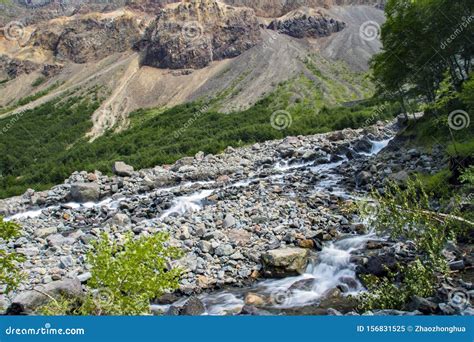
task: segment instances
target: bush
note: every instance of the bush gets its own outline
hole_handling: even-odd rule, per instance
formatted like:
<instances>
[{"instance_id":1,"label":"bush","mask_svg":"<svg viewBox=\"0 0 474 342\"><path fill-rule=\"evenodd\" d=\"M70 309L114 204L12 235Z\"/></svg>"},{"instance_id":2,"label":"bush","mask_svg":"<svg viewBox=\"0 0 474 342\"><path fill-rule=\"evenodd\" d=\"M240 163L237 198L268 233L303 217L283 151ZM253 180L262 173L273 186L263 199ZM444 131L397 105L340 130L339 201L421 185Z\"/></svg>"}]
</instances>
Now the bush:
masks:
<instances>
[{"instance_id":1,"label":"bush","mask_svg":"<svg viewBox=\"0 0 474 342\"><path fill-rule=\"evenodd\" d=\"M402 310L412 296L428 297L434 294L434 285L435 280L433 272L418 259L408 265L402 267L400 272L403 276L401 283L396 286L396 274L391 274L387 277L379 278L375 276L371 275L363 277L363 281L369 292L363 293L359 298L361 310L386 309L395 309Z\"/></svg>"},{"instance_id":2,"label":"bush","mask_svg":"<svg viewBox=\"0 0 474 342\"><path fill-rule=\"evenodd\" d=\"M92 276L88 283L88 294L80 300L66 297L53 301L41 308L39 312L46 315L135 315L148 314L151 300L160 296L167 291L178 289L181 272L180 268L169 268L168 262L180 258L182 254L178 248L167 246L168 234L160 233L150 236L145 236L135 239L133 234L128 234L123 243L118 243L110 239L108 235L104 233L99 240L93 243L93 248L86 258L90 264Z\"/></svg>"},{"instance_id":3,"label":"bush","mask_svg":"<svg viewBox=\"0 0 474 342\"><path fill-rule=\"evenodd\" d=\"M24 261L24 257L16 253L11 253L6 250L0 249L0 285L6 286L6 292L7 294L16 289L23 279L24 277L19 267L19 264ZM12 222L6 222L0 215L0 239L7 242L20 236L20 226Z\"/></svg>"},{"instance_id":4,"label":"bush","mask_svg":"<svg viewBox=\"0 0 474 342\"><path fill-rule=\"evenodd\" d=\"M405 189L394 183L389 183L382 195L376 192L372 193L377 204L376 216L367 218L380 234L387 233L395 240L409 240L414 242L418 259L406 266L400 266L400 273L390 275L381 279L371 276L363 279L369 292L360 296L361 309L402 309L407 300L414 295L425 297L432 295L437 276L447 273L447 263L441 252L448 240L455 240L457 235L462 232L461 227L454 216L455 212L448 214L436 212L430 205L429 197L422 182L418 179L412 179L407 182ZM370 210L371 214L375 210Z\"/></svg>"}]
</instances>

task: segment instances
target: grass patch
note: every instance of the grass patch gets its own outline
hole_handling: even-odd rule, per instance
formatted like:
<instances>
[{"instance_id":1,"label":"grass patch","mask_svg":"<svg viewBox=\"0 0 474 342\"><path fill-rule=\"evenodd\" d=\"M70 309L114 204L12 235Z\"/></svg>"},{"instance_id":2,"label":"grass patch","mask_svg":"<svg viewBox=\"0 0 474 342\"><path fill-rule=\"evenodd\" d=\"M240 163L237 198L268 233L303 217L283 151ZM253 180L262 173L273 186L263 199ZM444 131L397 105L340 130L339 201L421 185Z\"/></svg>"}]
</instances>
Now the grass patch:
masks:
<instances>
[{"instance_id":1,"label":"grass patch","mask_svg":"<svg viewBox=\"0 0 474 342\"><path fill-rule=\"evenodd\" d=\"M32 84L32 87L36 87L42 84L46 81L46 78L42 76L38 77Z\"/></svg>"}]
</instances>

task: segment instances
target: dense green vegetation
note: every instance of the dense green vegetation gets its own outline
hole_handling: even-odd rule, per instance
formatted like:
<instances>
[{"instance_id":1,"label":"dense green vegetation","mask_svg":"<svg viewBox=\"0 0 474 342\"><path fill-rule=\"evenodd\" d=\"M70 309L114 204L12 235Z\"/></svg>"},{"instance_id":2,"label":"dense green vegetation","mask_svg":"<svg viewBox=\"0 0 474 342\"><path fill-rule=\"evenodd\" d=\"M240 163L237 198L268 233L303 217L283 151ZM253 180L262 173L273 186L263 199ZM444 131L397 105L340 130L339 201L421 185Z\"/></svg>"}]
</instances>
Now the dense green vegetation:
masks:
<instances>
[{"instance_id":1,"label":"dense green vegetation","mask_svg":"<svg viewBox=\"0 0 474 342\"><path fill-rule=\"evenodd\" d=\"M29 186L38 190L60 183L74 171L81 170L109 172L114 161L123 160L139 169L173 162L184 156L192 155L199 151L218 154L228 146L239 146L292 135L320 133L349 127L358 128L390 117L399 110L397 105L377 106L376 102L370 101L351 107L325 107L318 87L302 76L298 79L279 85L275 92L260 101L248 110L226 114L218 113L214 108L215 102L207 103L198 102L181 105L170 109L155 109L139 110L131 115L131 127L120 133L110 132L91 143L87 142L84 136L91 127L90 117L99 104L97 100L71 98L61 101L57 100L47 103L25 113L0 120L0 127L11 127L3 132L0 147L0 171L3 176L0 180L0 198L23 193ZM272 126L271 117L276 112L282 114L288 125L277 129Z\"/></svg>"},{"instance_id":2,"label":"dense green vegetation","mask_svg":"<svg viewBox=\"0 0 474 342\"><path fill-rule=\"evenodd\" d=\"M90 117L94 110L98 107L98 103L72 97L64 101L56 100L42 105L34 109L5 118L0 121L0 197L22 193L28 187L43 189L64 180L65 176L72 171L73 162L66 163L63 159L70 149L82 139L91 126Z\"/></svg>"},{"instance_id":3,"label":"dense green vegetation","mask_svg":"<svg viewBox=\"0 0 474 342\"><path fill-rule=\"evenodd\" d=\"M168 235L161 233L135 238L133 233L128 234L122 243L112 241L108 235L104 233L99 240L94 242L92 251L87 255L87 260L91 267L92 278L87 283L87 294L82 298L62 298L53 301L39 309L39 313L46 315L133 315L150 314L150 301L161 296L167 291L172 291L178 289L181 272L179 268L168 269L167 263L180 258L182 254L178 248L167 245Z\"/></svg>"},{"instance_id":4,"label":"dense green vegetation","mask_svg":"<svg viewBox=\"0 0 474 342\"><path fill-rule=\"evenodd\" d=\"M404 309L406 303L414 296L428 297L432 295L439 281L447 275L448 268L442 251L448 241L469 240L469 233L474 227L472 213L463 211L462 200L472 203L474 140L474 129L470 121L474 106L474 76L471 63L474 53L474 27L471 23L474 3L468 0L389 0L386 7L387 20L382 29L383 52L373 58L372 67L379 97L398 102L406 111L413 110L413 103L426 113L422 119L410 122L403 134L404 140L418 148L430 149L436 146L443 147L449 159L449 166L437 173L428 175L424 174L402 186L391 184L385 190L383 195L374 192L374 199L378 206L377 214L372 223L379 231L389 233L394 240L412 240L415 244L418 257L411 263L398 266L398 270L385 277L379 278L372 276L364 279L369 292L361 296L362 309Z\"/></svg>"},{"instance_id":5,"label":"dense green vegetation","mask_svg":"<svg viewBox=\"0 0 474 342\"><path fill-rule=\"evenodd\" d=\"M22 280L24 278L20 268L20 263L24 261L24 257L16 253L8 253L6 250L0 249L0 285L6 286L5 293L7 294L16 289ZM12 222L6 222L0 215L0 241L10 242L20 236L20 226Z\"/></svg>"}]
</instances>

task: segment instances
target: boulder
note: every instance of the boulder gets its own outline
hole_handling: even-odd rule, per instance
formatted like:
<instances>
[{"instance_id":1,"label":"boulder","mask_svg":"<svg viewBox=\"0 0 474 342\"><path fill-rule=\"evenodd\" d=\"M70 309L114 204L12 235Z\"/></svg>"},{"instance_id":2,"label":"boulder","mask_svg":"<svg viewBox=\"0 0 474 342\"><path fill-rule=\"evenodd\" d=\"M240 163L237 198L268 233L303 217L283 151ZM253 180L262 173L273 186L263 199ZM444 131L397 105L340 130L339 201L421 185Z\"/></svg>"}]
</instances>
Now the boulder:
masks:
<instances>
[{"instance_id":1,"label":"boulder","mask_svg":"<svg viewBox=\"0 0 474 342\"><path fill-rule=\"evenodd\" d=\"M357 267L357 274L370 274L374 275L378 277L383 277L388 275L390 271L395 271L397 268L397 262L395 256L392 254L383 254L379 255L375 255L370 257L365 265L361 265Z\"/></svg>"},{"instance_id":2,"label":"boulder","mask_svg":"<svg viewBox=\"0 0 474 342\"><path fill-rule=\"evenodd\" d=\"M265 277L280 278L291 276L299 275L303 274L308 263L309 255L309 250L302 248L284 248L267 251L269 252L262 254L263 273Z\"/></svg>"},{"instance_id":3,"label":"boulder","mask_svg":"<svg viewBox=\"0 0 474 342\"><path fill-rule=\"evenodd\" d=\"M115 162L112 168L113 173L118 176L127 177L129 177L133 175L134 169L133 167L121 161L116 161L118 162Z\"/></svg>"},{"instance_id":4,"label":"boulder","mask_svg":"<svg viewBox=\"0 0 474 342\"><path fill-rule=\"evenodd\" d=\"M70 192L70 196L72 200L80 203L89 202L97 202L100 198L100 186L96 183L76 183L71 185Z\"/></svg>"},{"instance_id":5,"label":"boulder","mask_svg":"<svg viewBox=\"0 0 474 342\"><path fill-rule=\"evenodd\" d=\"M235 225L236 223L236 221L232 214L227 214L223 222L223 228L229 228Z\"/></svg>"},{"instance_id":6,"label":"boulder","mask_svg":"<svg viewBox=\"0 0 474 342\"><path fill-rule=\"evenodd\" d=\"M433 314L437 311L438 305L435 303L425 298L420 297L415 295L411 299L409 303L407 304L406 309L409 311L419 311L423 313L424 314Z\"/></svg>"},{"instance_id":7,"label":"boulder","mask_svg":"<svg viewBox=\"0 0 474 342\"><path fill-rule=\"evenodd\" d=\"M48 228L44 228L38 229L34 231L34 235L39 238L43 238L53 234L56 234L58 231L57 227L50 227Z\"/></svg>"},{"instance_id":8,"label":"boulder","mask_svg":"<svg viewBox=\"0 0 474 342\"><path fill-rule=\"evenodd\" d=\"M229 256L233 254L234 252L234 248L229 244L219 245L215 250L215 254L218 256Z\"/></svg>"},{"instance_id":9,"label":"boulder","mask_svg":"<svg viewBox=\"0 0 474 342\"><path fill-rule=\"evenodd\" d=\"M68 279L52 282L43 286L39 286L32 290L19 293L12 301L12 305L16 304L17 307L22 307L27 312L29 311L34 312L34 310L50 302L52 298L56 299L62 296L71 297L82 297L83 292L80 280L76 278L72 279Z\"/></svg>"},{"instance_id":10,"label":"boulder","mask_svg":"<svg viewBox=\"0 0 474 342\"><path fill-rule=\"evenodd\" d=\"M244 300L246 305L250 305L258 307L260 306L264 306L266 303L266 299L263 297L257 294L253 293L248 293L245 297L245 299Z\"/></svg>"},{"instance_id":11,"label":"boulder","mask_svg":"<svg viewBox=\"0 0 474 342\"><path fill-rule=\"evenodd\" d=\"M355 180L357 186L361 186L369 184L372 177L372 175L370 172L366 171L363 171L358 174L357 175Z\"/></svg>"},{"instance_id":12,"label":"boulder","mask_svg":"<svg viewBox=\"0 0 474 342\"><path fill-rule=\"evenodd\" d=\"M403 170L396 173L393 173L389 175L389 179L399 184L403 184L406 183L409 178L409 174L405 171L404 172Z\"/></svg>"},{"instance_id":13,"label":"boulder","mask_svg":"<svg viewBox=\"0 0 474 342\"><path fill-rule=\"evenodd\" d=\"M165 315L170 316L197 316L202 315L205 311L205 307L202 301L198 297L192 296L181 306L171 306L168 310Z\"/></svg>"}]
</instances>

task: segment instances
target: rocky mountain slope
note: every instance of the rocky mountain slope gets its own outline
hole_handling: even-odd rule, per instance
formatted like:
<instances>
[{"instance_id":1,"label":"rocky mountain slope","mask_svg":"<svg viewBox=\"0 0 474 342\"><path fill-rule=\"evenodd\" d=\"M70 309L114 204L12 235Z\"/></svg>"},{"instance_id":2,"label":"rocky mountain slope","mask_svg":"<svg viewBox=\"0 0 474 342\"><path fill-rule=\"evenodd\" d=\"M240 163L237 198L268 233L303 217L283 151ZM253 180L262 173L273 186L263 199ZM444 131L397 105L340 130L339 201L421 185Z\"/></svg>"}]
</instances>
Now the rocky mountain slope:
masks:
<instances>
[{"instance_id":1,"label":"rocky mountain slope","mask_svg":"<svg viewBox=\"0 0 474 342\"><path fill-rule=\"evenodd\" d=\"M93 1L82 3L82 10L53 19L42 18L36 22L21 21L19 27L6 25L0 38L0 85L2 93L0 117L11 116L61 96L70 96L80 89L101 89L100 96L104 101L93 117L94 126L89 135L93 138L99 136L109 129L124 129L128 124L128 114L138 108L171 106L200 98L220 96L222 113L247 108L266 95L274 91L278 84L296 78L303 74L327 88L327 79L336 79L349 95L347 101L360 98L360 92L353 90L358 86L323 66L332 61L350 66L348 72L360 73L367 69L367 61L380 47L379 39L367 40L360 37L360 27L367 21L381 23L384 19L382 10L370 5L331 7L324 9L303 9L274 20L256 17L252 9L228 6L218 2L201 0L182 3L143 1L124 7L122 2L112 2L107 6L93 7ZM312 58L327 78L312 74L304 60ZM32 8L20 7L26 11L46 11L57 3ZM34 99L18 106L18 101L32 95ZM308 37L300 38L302 28L312 33ZM328 105L335 101L327 98Z\"/></svg>"}]
</instances>

